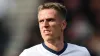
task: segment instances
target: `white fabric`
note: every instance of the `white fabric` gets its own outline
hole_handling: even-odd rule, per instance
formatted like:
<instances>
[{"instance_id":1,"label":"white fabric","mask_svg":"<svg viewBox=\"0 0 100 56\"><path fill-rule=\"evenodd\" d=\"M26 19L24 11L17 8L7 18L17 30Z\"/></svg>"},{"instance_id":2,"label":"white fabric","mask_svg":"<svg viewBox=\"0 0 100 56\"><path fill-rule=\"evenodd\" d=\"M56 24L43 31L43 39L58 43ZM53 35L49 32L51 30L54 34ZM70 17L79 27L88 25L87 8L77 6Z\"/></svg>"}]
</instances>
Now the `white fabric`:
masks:
<instances>
[{"instance_id":1,"label":"white fabric","mask_svg":"<svg viewBox=\"0 0 100 56\"><path fill-rule=\"evenodd\" d=\"M39 44L28 49L26 49L18 56L90 56L89 52L88 51L85 47L82 47L74 44L66 43L68 44L66 49L62 54L58 55L51 52L44 48L42 44Z\"/></svg>"}]
</instances>

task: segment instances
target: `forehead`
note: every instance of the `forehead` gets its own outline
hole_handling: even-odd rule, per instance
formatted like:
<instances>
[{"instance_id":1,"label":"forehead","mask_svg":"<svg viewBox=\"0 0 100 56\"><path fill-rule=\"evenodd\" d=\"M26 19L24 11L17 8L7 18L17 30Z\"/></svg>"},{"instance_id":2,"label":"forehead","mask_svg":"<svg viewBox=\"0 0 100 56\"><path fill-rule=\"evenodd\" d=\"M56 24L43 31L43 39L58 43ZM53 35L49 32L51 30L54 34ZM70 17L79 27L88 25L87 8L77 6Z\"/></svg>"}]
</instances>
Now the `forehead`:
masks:
<instances>
[{"instance_id":1,"label":"forehead","mask_svg":"<svg viewBox=\"0 0 100 56\"><path fill-rule=\"evenodd\" d=\"M42 9L44 10L40 10L38 14L38 18L41 18L46 17L44 18L52 17L56 17L57 15L57 11L54 9Z\"/></svg>"},{"instance_id":2,"label":"forehead","mask_svg":"<svg viewBox=\"0 0 100 56\"><path fill-rule=\"evenodd\" d=\"M54 9L42 9L44 10L40 10L39 13L40 14L45 13L54 14L52 13L56 13L58 12Z\"/></svg>"}]
</instances>

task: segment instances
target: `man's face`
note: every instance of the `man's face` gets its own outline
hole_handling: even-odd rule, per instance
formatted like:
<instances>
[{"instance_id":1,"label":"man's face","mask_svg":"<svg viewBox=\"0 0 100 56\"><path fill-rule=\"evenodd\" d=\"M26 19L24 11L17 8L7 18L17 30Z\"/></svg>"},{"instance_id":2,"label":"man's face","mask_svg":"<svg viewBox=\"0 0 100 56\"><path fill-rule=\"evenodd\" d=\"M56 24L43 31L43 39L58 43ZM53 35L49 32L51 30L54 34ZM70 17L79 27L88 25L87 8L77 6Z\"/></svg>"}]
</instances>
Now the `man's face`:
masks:
<instances>
[{"instance_id":1,"label":"man's face","mask_svg":"<svg viewBox=\"0 0 100 56\"><path fill-rule=\"evenodd\" d=\"M44 10L40 10L38 14L38 19L40 30L42 37L44 40L44 41L53 40L58 38L62 36L61 35L65 27L64 23L65 23L62 19L61 21L61 16L59 16L57 11L53 9L42 9Z\"/></svg>"}]
</instances>

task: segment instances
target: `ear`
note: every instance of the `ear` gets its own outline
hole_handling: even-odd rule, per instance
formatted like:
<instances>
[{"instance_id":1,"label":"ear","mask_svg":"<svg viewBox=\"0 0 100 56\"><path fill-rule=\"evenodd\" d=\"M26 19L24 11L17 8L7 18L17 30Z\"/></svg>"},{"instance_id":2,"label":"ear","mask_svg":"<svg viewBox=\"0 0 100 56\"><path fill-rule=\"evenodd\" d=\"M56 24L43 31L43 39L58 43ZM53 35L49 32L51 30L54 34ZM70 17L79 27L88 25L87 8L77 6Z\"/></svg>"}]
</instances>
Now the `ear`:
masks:
<instances>
[{"instance_id":1,"label":"ear","mask_svg":"<svg viewBox=\"0 0 100 56\"><path fill-rule=\"evenodd\" d=\"M64 30L66 28L67 24L66 20L63 20L62 23L62 30Z\"/></svg>"}]
</instances>

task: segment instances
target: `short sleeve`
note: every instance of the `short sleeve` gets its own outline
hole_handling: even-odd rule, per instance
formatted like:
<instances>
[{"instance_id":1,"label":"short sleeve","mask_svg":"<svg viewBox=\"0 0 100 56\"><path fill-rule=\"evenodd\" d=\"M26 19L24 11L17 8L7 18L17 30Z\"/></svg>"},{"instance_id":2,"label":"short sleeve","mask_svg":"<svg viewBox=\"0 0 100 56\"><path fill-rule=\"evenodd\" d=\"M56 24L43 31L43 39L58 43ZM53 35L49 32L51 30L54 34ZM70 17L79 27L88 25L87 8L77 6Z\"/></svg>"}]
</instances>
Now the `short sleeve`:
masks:
<instances>
[{"instance_id":1,"label":"short sleeve","mask_svg":"<svg viewBox=\"0 0 100 56\"><path fill-rule=\"evenodd\" d=\"M84 47L85 52L84 50L85 56L91 56L88 50L86 50L88 49Z\"/></svg>"},{"instance_id":2,"label":"short sleeve","mask_svg":"<svg viewBox=\"0 0 100 56\"><path fill-rule=\"evenodd\" d=\"M27 56L27 49L26 49L18 56Z\"/></svg>"}]
</instances>

